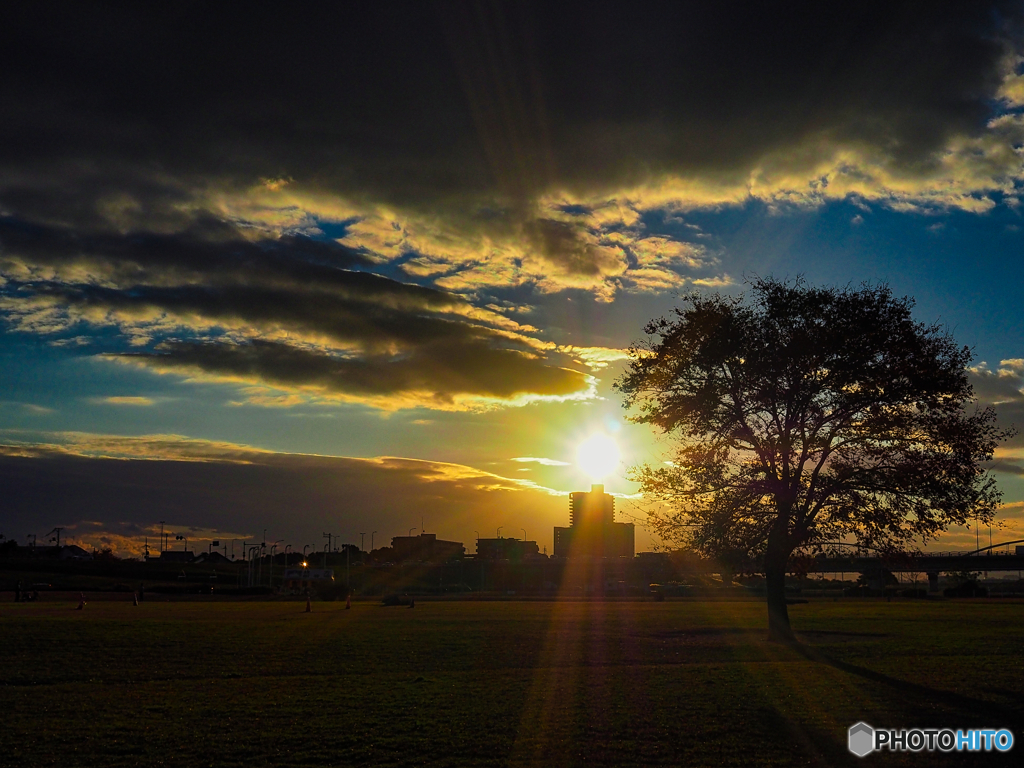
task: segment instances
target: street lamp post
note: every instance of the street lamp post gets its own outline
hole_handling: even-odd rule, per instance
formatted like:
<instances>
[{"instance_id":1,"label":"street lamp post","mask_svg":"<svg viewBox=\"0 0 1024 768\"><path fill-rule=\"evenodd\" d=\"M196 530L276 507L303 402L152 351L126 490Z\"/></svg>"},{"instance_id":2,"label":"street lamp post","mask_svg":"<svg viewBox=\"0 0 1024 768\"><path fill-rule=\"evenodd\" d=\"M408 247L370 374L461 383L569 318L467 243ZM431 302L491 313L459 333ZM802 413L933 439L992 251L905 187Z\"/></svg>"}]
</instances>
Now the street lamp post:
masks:
<instances>
[{"instance_id":1,"label":"street lamp post","mask_svg":"<svg viewBox=\"0 0 1024 768\"><path fill-rule=\"evenodd\" d=\"M270 549L270 563L268 585L272 590L273 584L274 562L274 554L278 544L284 540L278 540L273 542Z\"/></svg>"},{"instance_id":2,"label":"street lamp post","mask_svg":"<svg viewBox=\"0 0 1024 768\"><path fill-rule=\"evenodd\" d=\"M254 579L254 572L256 565L254 558L256 554L260 549L259 545L252 545L249 547L248 558L248 586L251 587L255 585L253 583Z\"/></svg>"},{"instance_id":3,"label":"street lamp post","mask_svg":"<svg viewBox=\"0 0 1024 768\"><path fill-rule=\"evenodd\" d=\"M415 527L413 527L409 529L408 536L410 537L412 536L412 532L418 529Z\"/></svg>"},{"instance_id":4,"label":"street lamp post","mask_svg":"<svg viewBox=\"0 0 1024 768\"><path fill-rule=\"evenodd\" d=\"M527 532L525 528L521 528L522 531L523 529L524 537L523 541L525 542L527 538Z\"/></svg>"},{"instance_id":5,"label":"street lamp post","mask_svg":"<svg viewBox=\"0 0 1024 768\"><path fill-rule=\"evenodd\" d=\"M374 539L375 533L378 531L374 531L372 532L371 533L371 553L374 549Z\"/></svg>"},{"instance_id":6,"label":"street lamp post","mask_svg":"<svg viewBox=\"0 0 1024 768\"><path fill-rule=\"evenodd\" d=\"M501 539L501 535L500 532L503 527L504 526L499 526L497 529L497 538Z\"/></svg>"}]
</instances>

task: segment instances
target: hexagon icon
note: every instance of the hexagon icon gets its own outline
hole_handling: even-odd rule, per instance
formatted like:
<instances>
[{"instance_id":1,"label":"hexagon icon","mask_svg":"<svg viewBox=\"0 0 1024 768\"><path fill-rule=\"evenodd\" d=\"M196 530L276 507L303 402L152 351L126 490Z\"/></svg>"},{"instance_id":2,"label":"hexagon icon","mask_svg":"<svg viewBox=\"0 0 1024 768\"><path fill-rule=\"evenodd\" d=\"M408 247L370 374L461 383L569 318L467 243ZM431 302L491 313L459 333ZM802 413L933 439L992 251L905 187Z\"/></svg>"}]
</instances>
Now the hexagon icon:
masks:
<instances>
[{"instance_id":1,"label":"hexagon icon","mask_svg":"<svg viewBox=\"0 0 1024 768\"><path fill-rule=\"evenodd\" d=\"M863 722L859 722L848 728L848 748L850 752L859 757L863 757L874 750L874 729L869 725Z\"/></svg>"}]
</instances>

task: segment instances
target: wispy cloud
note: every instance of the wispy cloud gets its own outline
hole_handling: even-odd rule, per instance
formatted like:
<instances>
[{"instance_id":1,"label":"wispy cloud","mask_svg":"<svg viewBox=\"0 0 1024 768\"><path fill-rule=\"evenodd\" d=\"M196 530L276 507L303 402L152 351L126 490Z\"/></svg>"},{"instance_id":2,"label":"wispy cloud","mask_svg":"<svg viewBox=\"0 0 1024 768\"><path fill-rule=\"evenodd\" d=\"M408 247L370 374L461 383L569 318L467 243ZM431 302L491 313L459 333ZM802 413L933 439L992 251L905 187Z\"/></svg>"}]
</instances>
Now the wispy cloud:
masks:
<instances>
[{"instance_id":1,"label":"wispy cloud","mask_svg":"<svg viewBox=\"0 0 1024 768\"><path fill-rule=\"evenodd\" d=\"M19 409L32 414L41 416L56 413L54 409L31 403L8 401L0 401L0 406Z\"/></svg>"},{"instance_id":2,"label":"wispy cloud","mask_svg":"<svg viewBox=\"0 0 1024 768\"><path fill-rule=\"evenodd\" d=\"M108 396L110 397L99 398L98 402L113 405L138 406L151 406L155 404L154 400L148 397L140 396Z\"/></svg>"},{"instance_id":3,"label":"wispy cloud","mask_svg":"<svg viewBox=\"0 0 1024 768\"><path fill-rule=\"evenodd\" d=\"M517 457L510 460L515 462L524 463L535 463L547 466L570 466L571 463L552 459L536 457Z\"/></svg>"}]
</instances>

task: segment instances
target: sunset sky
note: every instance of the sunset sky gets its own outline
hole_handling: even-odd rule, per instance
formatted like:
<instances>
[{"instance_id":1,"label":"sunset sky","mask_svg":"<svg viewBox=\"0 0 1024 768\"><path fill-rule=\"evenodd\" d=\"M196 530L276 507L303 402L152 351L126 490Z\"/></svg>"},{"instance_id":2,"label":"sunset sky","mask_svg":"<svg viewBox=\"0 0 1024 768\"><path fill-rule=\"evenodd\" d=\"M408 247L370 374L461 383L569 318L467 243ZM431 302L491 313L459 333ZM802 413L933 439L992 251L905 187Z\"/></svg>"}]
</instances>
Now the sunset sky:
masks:
<instances>
[{"instance_id":1,"label":"sunset sky","mask_svg":"<svg viewBox=\"0 0 1024 768\"><path fill-rule=\"evenodd\" d=\"M606 482L626 520L644 518L625 473L631 464L661 461L663 446L647 428L629 424L613 385L646 321L671 311L679 294L695 289L739 294L753 277L804 278L813 285L887 282L896 294L915 297L917 320L941 324L975 353L971 376L980 399L1024 432L1024 18L1021 3L592 3L350 3L327 12L296 6L216 12L209 3L132 4L122 8L27 3L2 11L0 48L0 533L21 542L61 525L76 543L134 553L164 525L204 550L209 539L266 539L322 549L324 532L378 546L414 528L471 544L477 533L532 538L551 552L552 526L568 524L568 492L590 487L576 448L596 433L615 439L623 461ZM992 540L1024 538L1024 434L1001 447L993 467L1004 494L1006 526ZM975 532L957 529L929 549L974 548ZM638 550L658 543L638 529Z\"/></svg>"}]
</instances>

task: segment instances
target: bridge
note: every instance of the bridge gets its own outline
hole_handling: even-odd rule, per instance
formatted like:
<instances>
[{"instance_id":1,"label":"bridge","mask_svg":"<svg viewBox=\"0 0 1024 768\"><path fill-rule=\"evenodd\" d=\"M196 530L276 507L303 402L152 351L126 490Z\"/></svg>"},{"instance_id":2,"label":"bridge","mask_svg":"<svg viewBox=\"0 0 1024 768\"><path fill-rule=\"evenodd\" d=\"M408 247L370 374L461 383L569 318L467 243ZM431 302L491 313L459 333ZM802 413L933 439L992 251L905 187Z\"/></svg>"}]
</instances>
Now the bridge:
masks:
<instances>
[{"instance_id":1,"label":"bridge","mask_svg":"<svg viewBox=\"0 0 1024 768\"><path fill-rule=\"evenodd\" d=\"M1018 547L1012 554L1009 550L1009 545L1021 543L1023 539L994 544L971 552L938 552L914 554L880 554L869 556L852 555L831 557L821 556L814 558L814 571L818 573L863 573L879 581L884 571L895 573L927 573L930 590L937 591L939 574L959 571L986 572L1024 571L1024 547ZM1003 547L1007 548L1005 552L996 551Z\"/></svg>"}]
</instances>

